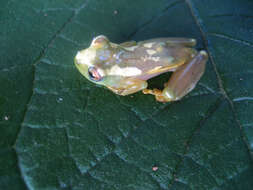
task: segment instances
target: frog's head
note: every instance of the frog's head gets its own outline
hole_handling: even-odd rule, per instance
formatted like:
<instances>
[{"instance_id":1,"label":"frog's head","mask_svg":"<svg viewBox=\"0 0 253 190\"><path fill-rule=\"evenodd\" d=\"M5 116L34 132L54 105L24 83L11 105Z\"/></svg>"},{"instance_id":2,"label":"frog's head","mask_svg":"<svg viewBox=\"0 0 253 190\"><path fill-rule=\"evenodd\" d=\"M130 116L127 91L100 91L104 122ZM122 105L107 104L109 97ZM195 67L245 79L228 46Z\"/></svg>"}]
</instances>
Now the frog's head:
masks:
<instances>
[{"instance_id":1,"label":"frog's head","mask_svg":"<svg viewBox=\"0 0 253 190\"><path fill-rule=\"evenodd\" d=\"M110 42L106 36L100 35L92 40L90 47L87 48L78 52L75 58L74 62L76 66L80 73L84 76L90 81L97 84L105 86L109 88L118 88L122 87L120 81L125 80L124 71L125 70L121 70L115 63L115 52L119 52L122 51L119 45Z\"/></svg>"},{"instance_id":2,"label":"frog's head","mask_svg":"<svg viewBox=\"0 0 253 190\"><path fill-rule=\"evenodd\" d=\"M104 64L112 55L112 48L109 41L107 37L100 35L92 40L90 47L87 48L78 52L75 58L74 62L76 66L81 73L83 75L90 81L99 84L104 85L104 79L106 75L105 68L105 64Z\"/></svg>"}]
</instances>

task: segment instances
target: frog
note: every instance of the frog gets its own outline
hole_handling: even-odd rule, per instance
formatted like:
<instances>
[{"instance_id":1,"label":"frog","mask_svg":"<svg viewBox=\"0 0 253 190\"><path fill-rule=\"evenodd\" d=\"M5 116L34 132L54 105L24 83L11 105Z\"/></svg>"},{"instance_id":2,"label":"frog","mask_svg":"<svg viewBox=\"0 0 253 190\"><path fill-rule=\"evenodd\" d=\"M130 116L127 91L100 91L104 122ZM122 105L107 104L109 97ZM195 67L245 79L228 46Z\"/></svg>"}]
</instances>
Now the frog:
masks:
<instances>
[{"instance_id":1,"label":"frog","mask_svg":"<svg viewBox=\"0 0 253 190\"><path fill-rule=\"evenodd\" d=\"M168 102L177 101L181 99L195 88L196 85L204 73L208 55L206 51L204 50L197 51L195 48L196 44L196 40L192 38L172 37L167 37L155 38L137 42L135 41L127 41L119 44L111 42L105 35L100 35L92 39L90 46L88 48L78 51L74 59L74 64L83 76L93 83L104 86L113 92L119 95L124 96L132 94L141 91L145 94L153 95L160 102ZM167 72L172 72L169 80L164 85L164 89L149 89L147 80Z\"/></svg>"}]
</instances>

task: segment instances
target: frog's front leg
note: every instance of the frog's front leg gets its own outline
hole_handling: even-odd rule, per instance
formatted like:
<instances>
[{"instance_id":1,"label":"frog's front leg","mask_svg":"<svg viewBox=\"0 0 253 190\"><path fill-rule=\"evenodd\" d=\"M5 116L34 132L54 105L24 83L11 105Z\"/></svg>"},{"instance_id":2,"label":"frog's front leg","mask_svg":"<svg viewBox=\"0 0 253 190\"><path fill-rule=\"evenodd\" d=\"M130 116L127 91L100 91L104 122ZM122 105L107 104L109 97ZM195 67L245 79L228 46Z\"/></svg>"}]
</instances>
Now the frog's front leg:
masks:
<instances>
[{"instance_id":1,"label":"frog's front leg","mask_svg":"<svg viewBox=\"0 0 253 190\"><path fill-rule=\"evenodd\" d=\"M136 92L140 91L147 88L147 82L136 78L127 78L118 83L118 86L107 86L110 90L119 95L125 96L126 95L132 94Z\"/></svg>"},{"instance_id":2,"label":"frog's front leg","mask_svg":"<svg viewBox=\"0 0 253 190\"><path fill-rule=\"evenodd\" d=\"M204 72L205 68L205 64L208 58L208 54L204 51L200 51L196 56L185 64L178 68L172 75L169 81L165 84L165 88L162 91L157 89L150 90L148 89L143 90L144 95L145 94L152 94L156 96L157 101L163 102L176 101L182 98L183 97L192 90L193 90L195 86L200 79Z\"/></svg>"}]
</instances>

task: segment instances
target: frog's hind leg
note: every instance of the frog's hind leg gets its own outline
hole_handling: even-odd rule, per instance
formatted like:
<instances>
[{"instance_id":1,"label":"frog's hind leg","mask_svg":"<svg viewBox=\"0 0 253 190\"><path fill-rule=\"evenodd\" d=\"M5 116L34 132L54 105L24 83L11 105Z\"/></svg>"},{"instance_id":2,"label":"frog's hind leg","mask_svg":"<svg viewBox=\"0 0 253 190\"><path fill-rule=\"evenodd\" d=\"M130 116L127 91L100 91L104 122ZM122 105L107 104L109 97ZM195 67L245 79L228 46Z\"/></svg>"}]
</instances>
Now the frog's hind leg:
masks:
<instances>
[{"instance_id":1,"label":"frog's hind leg","mask_svg":"<svg viewBox=\"0 0 253 190\"><path fill-rule=\"evenodd\" d=\"M204 51L200 51L196 56L187 63L183 65L173 73L169 81L165 85L165 89L164 87L163 91L156 89L151 90L147 89L143 90L144 95L145 94L152 94L156 96L157 101L163 102L176 101L182 98L183 97L192 90L193 90L195 86L203 74L205 69L205 64L208 58L208 54Z\"/></svg>"},{"instance_id":2,"label":"frog's hind leg","mask_svg":"<svg viewBox=\"0 0 253 190\"><path fill-rule=\"evenodd\" d=\"M204 51L200 51L193 59L186 64L182 66L176 71L173 73L170 79L166 85L162 93L162 95L166 97L169 101L175 101L180 99L192 90L193 90L195 86L200 79L204 72L205 68L205 64L208 58L208 54Z\"/></svg>"},{"instance_id":3,"label":"frog's hind leg","mask_svg":"<svg viewBox=\"0 0 253 190\"><path fill-rule=\"evenodd\" d=\"M175 45L183 46L194 47L196 44L196 40L191 38L166 38L166 44L169 46L177 46Z\"/></svg>"}]
</instances>

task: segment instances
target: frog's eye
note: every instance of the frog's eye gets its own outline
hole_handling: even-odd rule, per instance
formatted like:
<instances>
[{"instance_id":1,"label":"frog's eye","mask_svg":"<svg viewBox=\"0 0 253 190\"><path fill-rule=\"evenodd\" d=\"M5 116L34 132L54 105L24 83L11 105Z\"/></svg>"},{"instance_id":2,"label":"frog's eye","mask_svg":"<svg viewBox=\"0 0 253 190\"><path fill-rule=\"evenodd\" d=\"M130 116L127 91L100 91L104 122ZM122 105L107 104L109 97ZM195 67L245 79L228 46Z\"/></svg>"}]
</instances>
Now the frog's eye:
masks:
<instances>
[{"instance_id":1,"label":"frog's eye","mask_svg":"<svg viewBox=\"0 0 253 190\"><path fill-rule=\"evenodd\" d=\"M91 45L95 47L100 48L106 45L109 41L107 37L102 35L98 36L95 38L93 40L91 44Z\"/></svg>"},{"instance_id":2,"label":"frog's eye","mask_svg":"<svg viewBox=\"0 0 253 190\"><path fill-rule=\"evenodd\" d=\"M103 77L99 74L98 70L94 67L89 67L88 72L90 79L97 82L102 80Z\"/></svg>"}]
</instances>

